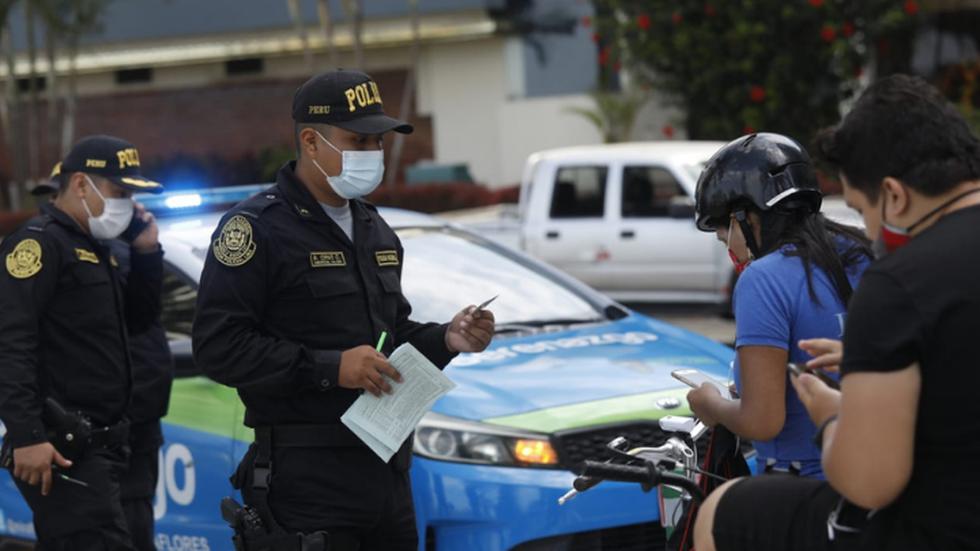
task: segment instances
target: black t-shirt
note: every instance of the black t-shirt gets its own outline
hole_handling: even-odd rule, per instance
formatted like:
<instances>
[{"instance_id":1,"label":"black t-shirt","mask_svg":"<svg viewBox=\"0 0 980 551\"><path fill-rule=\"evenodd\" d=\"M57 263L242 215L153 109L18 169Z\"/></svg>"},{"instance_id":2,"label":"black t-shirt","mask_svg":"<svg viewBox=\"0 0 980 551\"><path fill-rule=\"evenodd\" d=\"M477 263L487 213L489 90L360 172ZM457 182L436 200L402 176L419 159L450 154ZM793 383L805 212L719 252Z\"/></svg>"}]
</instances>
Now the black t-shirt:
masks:
<instances>
[{"instance_id":1,"label":"black t-shirt","mask_svg":"<svg viewBox=\"0 0 980 551\"><path fill-rule=\"evenodd\" d=\"M896 252L874 263L865 273L850 305L844 340L843 373L898 371L917 361L921 371L921 386L916 428L913 472L907 487L896 501L875 515L867 532L869 548L930 550L980 549L980 359L980 207L971 207L948 214ZM874 455L882 450L867 450Z\"/></svg>"}]
</instances>

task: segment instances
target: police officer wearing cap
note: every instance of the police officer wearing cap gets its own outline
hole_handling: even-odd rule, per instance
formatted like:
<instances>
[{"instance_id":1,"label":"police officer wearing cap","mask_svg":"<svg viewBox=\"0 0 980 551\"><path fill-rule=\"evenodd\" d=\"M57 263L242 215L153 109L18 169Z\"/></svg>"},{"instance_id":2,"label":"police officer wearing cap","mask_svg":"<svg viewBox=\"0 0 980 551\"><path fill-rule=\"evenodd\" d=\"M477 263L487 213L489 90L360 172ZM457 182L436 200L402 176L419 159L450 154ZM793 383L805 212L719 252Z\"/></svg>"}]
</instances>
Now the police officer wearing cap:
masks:
<instances>
[{"instance_id":1,"label":"police officer wearing cap","mask_svg":"<svg viewBox=\"0 0 980 551\"><path fill-rule=\"evenodd\" d=\"M129 423L125 416L131 400L133 379L127 334L141 332L159 315L162 257L153 215L135 207L131 197L134 191L160 192L163 186L140 176L138 151L129 141L107 136L91 136L77 142L61 165L63 183L54 199L0 245L4 265L0 272L0 415L7 429L4 439L6 466L11 469L19 489L33 511L39 547L55 549L131 549L133 545L120 504L119 476L127 464ZM129 226L133 216L139 216L147 226L132 242L132 270L126 285L122 285L117 260L99 241L116 237Z\"/></svg>"},{"instance_id":2,"label":"police officer wearing cap","mask_svg":"<svg viewBox=\"0 0 980 551\"><path fill-rule=\"evenodd\" d=\"M193 338L196 363L213 379L236 388L246 407L245 424L255 428L256 439L233 478L248 505L257 510L268 531L281 534L328 532L330 549L415 550L418 544L408 469L411 457L411 437L386 464L338 420L363 390L381 396L402 378L386 361L386 355L403 343L410 343L441 368L458 353L484 351L494 332L493 314L469 306L444 325L410 321L411 307L402 293L400 279L404 258L399 237L363 198L380 184L383 172L382 137L387 131L410 133L412 126L384 115L380 90L368 75L355 71L335 71L313 77L298 89L292 102L299 159L280 168L276 185L234 207L223 219L213 238L201 280ZM390 335L380 353L373 348L383 331ZM282 549L299 548L297 539L285 538Z\"/></svg>"},{"instance_id":3,"label":"police officer wearing cap","mask_svg":"<svg viewBox=\"0 0 980 551\"><path fill-rule=\"evenodd\" d=\"M132 362L133 382L133 394L127 415L130 422L128 447L130 451L128 465L120 478L121 503L133 544L138 551L155 551L153 503L159 472L159 449L164 441L160 419L166 415L174 373L174 365L165 330L158 315L141 333L129 333L129 350ZM141 233L146 224L135 219L119 238L102 241L117 262L121 282L125 285L131 271L132 241ZM31 193L39 197L55 194L63 185L60 161L53 169L49 180L32 188ZM132 308L156 311L157 296L150 296L148 305L132 304Z\"/></svg>"}]
</instances>

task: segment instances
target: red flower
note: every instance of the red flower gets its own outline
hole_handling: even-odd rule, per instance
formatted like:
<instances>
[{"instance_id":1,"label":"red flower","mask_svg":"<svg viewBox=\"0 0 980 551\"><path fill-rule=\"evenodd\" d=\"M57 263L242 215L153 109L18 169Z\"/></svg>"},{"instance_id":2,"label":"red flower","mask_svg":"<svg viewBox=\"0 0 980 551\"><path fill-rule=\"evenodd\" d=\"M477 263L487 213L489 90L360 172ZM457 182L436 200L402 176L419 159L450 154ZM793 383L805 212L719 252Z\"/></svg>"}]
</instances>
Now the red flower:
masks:
<instances>
[{"instance_id":1,"label":"red flower","mask_svg":"<svg viewBox=\"0 0 980 551\"><path fill-rule=\"evenodd\" d=\"M661 131L664 136L668 139L673 139L675 132L673 126L668 124L662 127Z\"/></svg>"},{"instance_id":2,"label":"red flower","mask_svg":"<svg viewBox=\"0 0 980 551\"><path fill-rule=\"evenodd\" d=\"M822 27L820 32L820 36L823 41L827 42L831 42L835 39L836 35L836 31L832 25L827 24Z\"/></svg>"},{"instance_id":3,"label":"red flower","mask_svg":"<svg viewBox=\"0 0 980 551\"><path fill-rule=\"evenodd\" d=\"M641 14L637 17L636 22L639 28L645 31L649 29L651 25L651 20L649 14Z\"/></svg>"},{"instance_id":4,"label":"red flower","mask_svg":"<svg viewBox=\"0 0 980 551\"><path fill-rule=\"evenodd\" d=\"M591 26L592 22L592 18L589 16L583 16L581 19L581 24L582 26L587 28Z\"/></svg>"},{"instance_id":5,"label":"red flower","mask_svg":"<svg viewBox=\"0 0 980 551\"><path fill-rule=\"evenodd\" d=\"M683 17L681 13L676 11L672 14L671 19L674 25L678 25L683 21Z\"/></svg>"},{"instance_id":6,"label":"red flower","mask_svg":"<svg viewBox=\"0 0 980 551\"><path fill-rule=\"evenodd\" d=\"M607 47L601 49L598 55L598 61L601 66L606 66L609 60L610 54L610 49L607 45Z\"/></svg>"},{"instance_id":7,"label":"red flower","mask_svg":"<svg viewBox=\"0 0 980 551\"><path fill-rule=\"evenodd\" d=\"M822 6L824 2L823 0L809 0L809 4L814 8L818 8Z\"/></svg>"},{"instance_id":8,"label":"red flower","mask_svg":"<svg viewBox=\"0 0 980 551\"><path fill-rule=\"evenodd\" d=\"M592 34L592 40L595 44L596 43L600 42L601 38L601 35L598 33L596 32Z\"/></svg>"},{"instance_id":9,"label":"red flower","mask_svg":"<svg viewBox=\"0 0 980 551\"><path fill-rule=\"evenodd\" d=\"M754 85L750 87L749 96L751 101L756 103L760 103L764 101L766 97L766 90L762 86Z\"/></svg>"},{"instance_id":10,"label":"red flower","mask_svg":"<svg viewBox=\"0 0 980 551\"><path fill-rule=\"evenodd\" d=\"M842 35L847 38L851 37L855 33L855 29L854 24L848 21L845 21L842 26L841 31Z\"/></svg>"},{"instance_id":11,"label":"red flower","mask_svg":"<svg viewBox=\"0 0 980 551\"><path fill-rule=\"evenodd\" d=\"M756 132L755 128L749 125L745 125L742 130L743 134L751 134Z\"/></svg>"},{"instance_id":12,"label":"red flower","mask_svg":"<svg viewBox=\"0 0 980 551\"><path fill-rule=\"evenodd\" d=\"M716 8L711 4L705 4L704 8L704 12L706 16L711 17L716 16L717 12Z\"/></svg>"},{"instance_id":13,"label":"red flower","mask_svg":"<svg viewBox=\"0 0 980 551\"><path fill-rule=\"evenodd\" d=\"M903 7L904 10L907 15L912 16L916 15L920 9L918 3L914 0L906 0Z\"/></svg>"}]
</instances>

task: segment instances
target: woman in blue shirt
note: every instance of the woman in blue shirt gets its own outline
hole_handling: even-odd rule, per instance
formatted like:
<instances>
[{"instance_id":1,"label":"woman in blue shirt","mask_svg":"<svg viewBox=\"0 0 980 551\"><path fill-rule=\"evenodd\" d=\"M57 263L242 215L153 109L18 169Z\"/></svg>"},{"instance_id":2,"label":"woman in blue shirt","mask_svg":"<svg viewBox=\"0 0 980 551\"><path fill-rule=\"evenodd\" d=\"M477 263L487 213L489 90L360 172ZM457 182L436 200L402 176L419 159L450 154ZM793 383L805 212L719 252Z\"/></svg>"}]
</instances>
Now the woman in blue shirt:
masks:
<instances>
[{"instance_id":1,"label":"woman in blue shirt","mask_svg":"<svg viewBox=\"0 0 980 551\"><path fill-rule=\"evenodd\" d=\"M741 399L725 400L711 384L690 391L687 399L693 412L708 425L721 424L743 438L751 439L766 470L823 478L819 451L812 441L816 429L788 380L787 362L804 365L810 357L797 346L800 340L823 338L841 339L847 302L872 255L869 242L859 230L831 222L819 213L821 197L809 156L797 142L782 135L763 133L746 135L726 145L710 159L699 180L696 194L697 224L700 230L715 232L726 245L740 275L733 293L736 329L735 383Z\"/></svg>"}]
</instances>

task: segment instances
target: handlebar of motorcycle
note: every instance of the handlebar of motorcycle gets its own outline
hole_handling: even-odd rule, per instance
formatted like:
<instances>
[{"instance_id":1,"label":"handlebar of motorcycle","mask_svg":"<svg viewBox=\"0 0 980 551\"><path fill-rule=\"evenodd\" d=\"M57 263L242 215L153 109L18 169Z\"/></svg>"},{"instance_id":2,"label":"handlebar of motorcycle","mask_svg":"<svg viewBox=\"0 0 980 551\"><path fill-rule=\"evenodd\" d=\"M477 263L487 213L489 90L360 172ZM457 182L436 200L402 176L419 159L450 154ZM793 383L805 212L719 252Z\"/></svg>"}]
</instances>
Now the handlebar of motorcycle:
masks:
<instances>
[{"instance_id":1,"label":"handlebar of motorcycle","mask_svg":"<svg viewBox=\"0 0 980 551\"><path fill-rule=\"evenodd\" d=\"M586 460L583 464L581 476L591 478L645 484L653 486L664 484L681 488L699 502L703 501L704 494L697 484L685 477L663 472L658 469L653 465L648 463L643 465L627 465Z\"/></svg>"}]
</instances>

